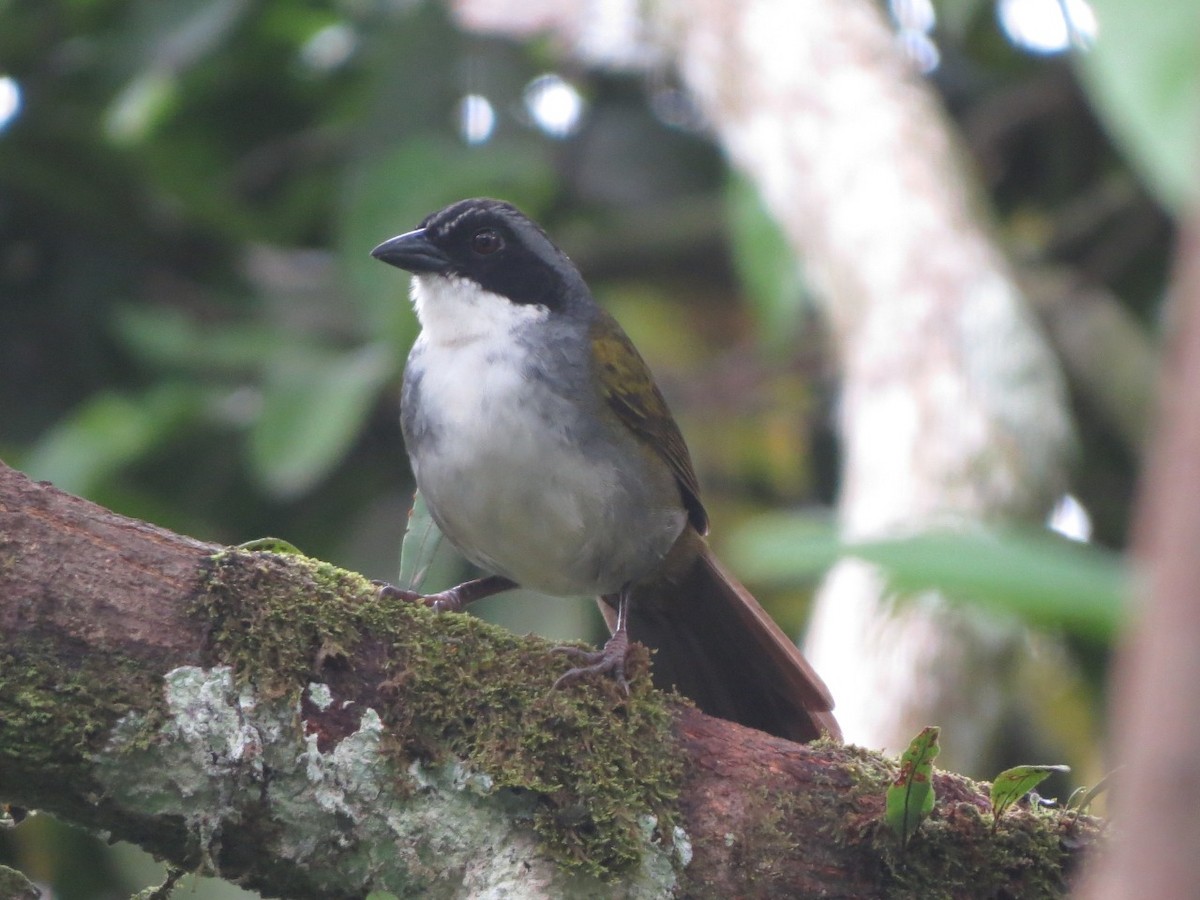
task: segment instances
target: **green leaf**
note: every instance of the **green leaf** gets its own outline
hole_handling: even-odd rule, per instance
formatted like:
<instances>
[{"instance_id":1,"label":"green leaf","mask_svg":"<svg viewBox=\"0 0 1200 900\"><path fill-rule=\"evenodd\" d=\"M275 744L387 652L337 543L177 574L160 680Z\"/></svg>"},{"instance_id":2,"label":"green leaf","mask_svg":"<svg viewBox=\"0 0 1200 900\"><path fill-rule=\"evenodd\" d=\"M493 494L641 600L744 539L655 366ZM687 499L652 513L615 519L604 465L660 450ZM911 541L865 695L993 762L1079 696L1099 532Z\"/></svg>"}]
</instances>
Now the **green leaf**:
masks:
<instances>
[{"instance_id":1,"label":"green leaf","mask_svg":"<svg viewBox=\"0 0 1200 900\"><path fill-rule=\"evenodd\" d=\"M932 532L904 539L857 544L846 547L849 553L883 567L894 587L904 592L933 588L962 600L968 600L997 611L1015 614L1034 624L1063 627L1104 640L1112 637L1121 621L1124 602L1130 591L1128 571L1119 557L1098 548L1063 538L1049 532L1000 532L968 531L959 533Z\"/></svg>"},{"instance_id":2,"label":"green leaf","mask_svg":"<svg viewBox=\"0 0 1200 900\"><path fill-rule=\"evenodd\" d=\"M149 4L134 4L132 20L127 24L130 49L136 47L142 58L137 73L117 95L105 115L105 132L117 144L127 145L143 142L181 105L181 84L180 75L225 44L231 32L254 6L246 0L216 0L201 5L184 0L166 0Z\"/></svg>"},{"instance_id":3,"label":"green leaf","mask_svg":"<svg viewBox=\"0 0 1200 900\"><path fill-rule=\"evenodd\" d=\"M763 205L757 188L745 177L733 176L727 190L733 261L740 280L756 313L761 340L770 350L793 348L795 336L809 301L799 263L779 225Z\"/></svg>"},{"instance_id":4,"label":"green leaf","mask_svg":"<svg viewBox=\"0 0 1200 900\"><path fill-rule=\"evenodd\" d=\"M1062 627L1103 639L1111 638L1121 621L1125 602L1130 592L1130 574L1121 557L1099 548L1065 539L1048 531L994 531L930 532L905 538L841 544L832 521L801 515L759 517L741 528L729 543L729 557L747 579L778 583L812 582L842 556L854 556L881 567L897 591L941 590L957 600L968 601L1045 626Z\"/></svg>"},{"instance_id":5,"label":"green leaf","mask_svg":"<svg viewBox=\"0 0 1200 900\"><path fill-rule=\"evenodd\" d=\"M268 552L285 555L291 555L306 556L296 546L283 539L271 537L265 537L237 544L237 549L248 551L257 551Z\"/></svg>"},{"instance_id":6,"label":"green leaf","mask_svg":"<svg viewBox=\"0 0 1200 900\"><path fill-rule=\"evenodd\" d=\"M114 312L112 325L123 344L143 362L163 369L201 374L224 373L249 373L258 371L266 361L282 354L298 352L296 337L280 328L243 321L227 324L202 323L193 316L177 308L125 305Z\"/></svg>"},{"instance_id":7,"label":"green leaf","mask_svg":"<svg viewBox=\"0 0 1200 900\"><path fill-rule=\"evenodd\" d=\"M180 91L177 77L173 72L155 69L140 72L119 94L107 112L105 124L106 135L115 143L123 146L135 144L143 140L178 108L180 101Z\"/></svg>"},{"instance_id":8,"label":"green leaf","mask_svg":"<svg viewBox=\"0 0 1200 900\"><path fill-rule=\"evenodd\" d=\"M815 581L845 553L834 518L826 514L796 513L792 514L771 514L755 517L732 534L725 549L734 567L746 578L762 582L790 584Z\"/></svg>"},{"instance_id":9,"label":"green leaf","mask_svg":"<svg viewBox=\"0 0 1200 900\"><path fill-rule=\"evenodd\" d=\"M1006 770L998 775L993 782L990 794L994 820L998 821L1007 809L1055 772L1069 772L1071 767L1064 765L1020 765Z\"/></svg>"},{"instance_id":10,"label":"green leaf","mask_svg":"<svg viewBox=\"0 0 1200 900\"><path fill-rule=\"evenodd\" d=\"M253 471L265 488L277 497L295 497L312 487L339 462L358 435L383 385L397 374L397 356L388 345L376 344L345 354L298 353L276 361L268 373L264 390L262 411L250 434L249 459Z\"/></svg>"},{"instance_id":11,"label":"green leaf","mask_svg":"<svg viewBox=\"0 0 1200 900\"><path fill-rule=\"evenodd\" d=\"M940 751L938 744L940 729L936 726L927 726L915 737L901 757L900 773L886 792L885 820L900 839L903 850L922 822L933 810L936 798L933 786L933 775L932 762Z\"/></svg>"},{"instance_id":12,"label":"green leaf","mask_svg":"<svg viewBox=\"0 0 1200 900\"><path fill-rule=\"evenodd\" d=\"M106 479L161 445L202 414L210 399L205 391L189 385L168 382L137 396L102 391L94 396L45 434L22 461L21 467L31 478L50 481L62 490L85 496L92 495Z\"/></svg>"},{"instance_id":13,"label":"green leaf","mask_svg":"<svg viewBox=\"0 0 1200 900\"><path fill-rule=\"evenodd\" d=\"M399 577L396 586L408 590L419 592L442 542L443 535L430 514L420 490L414 493L413 505L409 515L408 524L402 544Z\"/></svg>"},{"instance_id":14,"label":"green leaf","mask_svg":"<svg viewBox=\"0 0 1200 900\"><path fill-rule=\"evenodd\" d=\"M1166 205L1182 213L1200 194L1197 162L1200 157L1200 53L1200 5L1193 2L1138 3L1127 0L1092 0L1100 28L1094 47L1076 57L1081 79L1097 112L1136 166L1142 170L1152 188Z\"/></svg>"}]
</instances>

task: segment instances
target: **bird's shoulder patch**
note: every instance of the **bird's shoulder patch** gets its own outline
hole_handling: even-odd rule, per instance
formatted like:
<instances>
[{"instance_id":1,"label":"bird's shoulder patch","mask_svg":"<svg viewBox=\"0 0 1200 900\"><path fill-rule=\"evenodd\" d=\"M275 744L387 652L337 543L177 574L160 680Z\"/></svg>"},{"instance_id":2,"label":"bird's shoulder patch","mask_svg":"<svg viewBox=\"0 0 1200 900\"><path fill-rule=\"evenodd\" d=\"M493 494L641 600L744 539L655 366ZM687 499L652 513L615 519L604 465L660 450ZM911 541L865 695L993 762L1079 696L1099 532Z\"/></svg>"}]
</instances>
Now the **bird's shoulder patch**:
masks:
<instances>
[{"instance_id":1,"label":"bird's shoulder patch","mask_svg":"<svg viewBox=\"0 0 1200 900\"><path fill-rule=\"evenodd\" d=\"M701 535L708 532L708 516L699 498L699 486L685 441L646 364L628 337L612 317L602 311L593 322L589 333L597 380L606 403L619 420L668 464L679 486L692 525Z\"/></svg>"}]
</instances>

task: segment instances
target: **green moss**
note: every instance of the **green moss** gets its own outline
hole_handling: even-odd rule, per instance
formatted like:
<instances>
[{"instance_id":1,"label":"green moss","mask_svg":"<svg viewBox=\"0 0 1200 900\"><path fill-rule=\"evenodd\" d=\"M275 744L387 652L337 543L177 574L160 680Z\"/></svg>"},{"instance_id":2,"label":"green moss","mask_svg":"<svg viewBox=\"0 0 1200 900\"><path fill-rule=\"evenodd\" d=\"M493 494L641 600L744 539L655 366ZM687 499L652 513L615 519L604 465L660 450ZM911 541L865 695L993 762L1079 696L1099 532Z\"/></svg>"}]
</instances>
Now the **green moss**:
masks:
<instances>
[{"instance_id":1,"label":"green moss","mask_svg":"<svg viewBox=\"0 0 1200 900\"><path fill-rule=\"evenodd\" d=\"M490 777L495 787L535 792L538 799L533 825L548 851L564 865L601 878L626 871L639 862L644 842L638 824L649 813L657 818L660 836L672 834L672 808L682 777L682 762L665 749L672 745L673 715L650 686L644 657L635 660L629 698L606 678L556 691L552 685L567 664L543 639L519 636L465 615L435 613L417 604L381 597L363 577L311 559L257 552L229 551L214 557L196 611L211 623L212 662L228 663L267 694L291 694L350 665L369 670L379 685L374 705L396 739L391 751L402 757L436 761L454 757Z\"/></svg>"},{"instance_id":2,"label":"green moss","mask_svg":"<svg viewBox=\"0 0 1200 900\"><path fill-rule=\"evenodd\" d=\"M798 854L828 854L832 865L849 866L881 896L903 900L922 898L1060 898L1069 894L1070 862L1080 856L1075 848L1094 844L1099 826L1098 821L1057 810L1016 809L1007 814L993 833L985 786L945 772L937 774L941 799L902 854L898 840L882 820L885 790L896 774L896 762L864 748L817 742L809 750L830 755L825 764L809 769L818 778L812 791L781 792L765 787L746 799L757 812L741 832L729 836L733 865L762 896L784 895ZM793 835L814 832L819 836L810 848L796 848ZM705 885L693 886L692 894L705 895ZM810 864L820 866L820 857L811 857Z\"/></svg>"},{"instance_id":3,"label":"green moss","mask_svg":"<svg viewBox=\"0 0 1200 900\"><path fill-rule=\"evenodd\" d=\"M27 796L56 797L66 811L77 810L81 820L86 820L88 811L77 799L95 789L93 784L79 784L81 762L104 743L116 722L132 708L151 713L152 717L161 712L161 691L157 677L145 673L136 661L81 652L73 661L64 661L58 641L26 635L18 644L10 644L0 655L0 743L0 771L4 771L7 799L19 800Z\"/></svg>"},{"instance_id":4,"label":"green moss","mask_svg":"<svg viewBox=\"0 0 1200 900\"><path fill-rule=\"evenodd\" d=\"M0 716L6 724L0 732L0 760L29 769L58 770L71 764L105 737L119 717L135 706L150 708L155 690L130 665L125 673L109 659L80 658L78 668L64 669L61 660L53 655L54 645L50 640L29 639L0 655Z\"/></svg>"},{"instance_id":5,"label":"green moss","mask_svg":"<svg viewBox=\"0 0 1200 900\"><path fill-rule=\"evenodd\" d=\"M1010 811L994 831L983 788L957 776L942 774L945 780L958 782L972 798L952 802L939 799L932 815L922 824L902 854L894 834L879 821L865 833L862 848L880 864L879 881L891 898L957 898L966 896L982 898L1062 898L1070 892L1070 848L1093 844L1098 836L1098 821L1056 809L1044 810L1024 808Z\"/></svg>"}]
</instances>

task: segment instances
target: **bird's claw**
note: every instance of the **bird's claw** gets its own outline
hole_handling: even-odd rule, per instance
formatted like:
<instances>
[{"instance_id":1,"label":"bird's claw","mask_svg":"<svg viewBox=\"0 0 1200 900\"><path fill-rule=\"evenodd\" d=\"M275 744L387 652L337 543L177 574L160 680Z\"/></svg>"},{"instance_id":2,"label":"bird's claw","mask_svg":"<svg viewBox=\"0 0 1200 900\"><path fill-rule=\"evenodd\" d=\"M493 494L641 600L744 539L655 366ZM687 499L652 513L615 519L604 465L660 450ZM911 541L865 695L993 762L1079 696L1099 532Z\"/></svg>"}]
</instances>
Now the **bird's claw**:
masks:
<instances>
[{"instance_id":1,"label":"bird's claw","mask_svg":"<svg viewBox=\"0 0 1200 900\"><path fill-rule=\"evenodd\" d=\"M552 652L563 654L582 664L563 673L556 681L554 685L556 689L565 687L593 674L609 674L627 697L631 693L625 671L625 665L630 649L630 644L627 634L623 631L619 631L608 640L600 651L589 651L569 646L555 647Z\"/></svg>"},{"instance_id":2,"label":"bird's claw","mask_svg":"<svg viewBox=\"0 0 1200 900\"><path fill-rule=\"evenodd\" d=\"M426 595L399 587L380 580L373 580L372 584L378 589L378 596L403 600L409 602L419 602L438 612L457 612L463 610L463 604L457 592L452 590Z\"/></svg>"},{"instance_id":3,"label":"bird's claw","mask_svg":"<svg viewBox=\"0 0 1200 900\"><path fill-rule=\"evenodd\" d=\"M380 580L372 580L371 583L377 590L377 595L382 598L392 598L404 600L411 602L423 601L423 597L419 593L398 587L388 582Z\"/></svg>"}]
</instances>

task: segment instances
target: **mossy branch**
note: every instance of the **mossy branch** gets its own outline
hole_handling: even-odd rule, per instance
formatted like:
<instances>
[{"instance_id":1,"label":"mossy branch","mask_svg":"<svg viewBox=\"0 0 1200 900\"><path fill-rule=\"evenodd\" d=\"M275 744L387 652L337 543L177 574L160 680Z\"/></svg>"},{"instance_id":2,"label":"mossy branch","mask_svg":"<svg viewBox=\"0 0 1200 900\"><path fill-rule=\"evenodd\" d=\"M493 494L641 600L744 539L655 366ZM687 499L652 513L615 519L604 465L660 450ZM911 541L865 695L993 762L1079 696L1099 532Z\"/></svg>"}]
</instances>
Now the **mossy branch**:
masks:
<instances>
[{"instance_id":1,"label":"mossy branch","mask_svg":"<svg viewBox=\"0 0 1200 900\"><path fill-rule=\"evenodd\" d=\"M986 787L943 772L937 776L938 806L903 855L881 820L885 790L896 764L868 751L826 743L803 747L702 715L636 677L628 699L604 680L553 691L562 663L539 638L516 636L467 616L434 614L418 606L380 599L362 577L307 558L237 551L206 544L119 516L0 466L0 624L6 637L0 660L0 800L44 810L139 845L178 865L213 873L276 897L360 898L374 888L402 896L637 896L1055 896L1064 892L1079 853L1096 836L1095 822L1053 811L1015 810L992 833Z\"/></svg>"}]
</instances>

